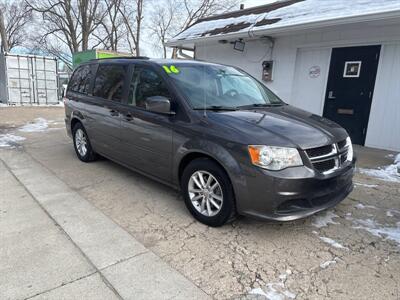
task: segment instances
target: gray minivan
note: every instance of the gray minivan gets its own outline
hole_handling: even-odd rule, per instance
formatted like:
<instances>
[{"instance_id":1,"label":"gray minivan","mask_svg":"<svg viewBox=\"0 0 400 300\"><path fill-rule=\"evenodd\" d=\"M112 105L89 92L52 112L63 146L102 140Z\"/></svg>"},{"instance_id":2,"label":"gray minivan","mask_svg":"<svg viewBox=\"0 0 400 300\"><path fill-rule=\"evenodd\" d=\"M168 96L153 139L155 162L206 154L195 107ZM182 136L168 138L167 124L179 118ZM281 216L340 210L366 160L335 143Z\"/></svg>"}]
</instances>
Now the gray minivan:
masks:
<instances>
[{"instance_id":1,"label":"gray minivan","mask_svg":"<svg viewBox=\"0 0 400 300\"><path fill-rule=\"evenodd\" d=\"M162 60L143 58L119 58L113 59L94 60L79 66L74 72L69 83L65 99L66 127L69 135L73 140L76 153L80 160L87 162L95 160L98 154L154 179L181 190L188 210L198 221L211 226L220 226L231 220L238 214L270 220L287 221L305 217L335 205L344 199L353 189L352 180L355 162L351 140L345 130L334 122L286 104L261 83L243 71L234 67L202 62L178 60Z\"/></svg>"}]
</instances>

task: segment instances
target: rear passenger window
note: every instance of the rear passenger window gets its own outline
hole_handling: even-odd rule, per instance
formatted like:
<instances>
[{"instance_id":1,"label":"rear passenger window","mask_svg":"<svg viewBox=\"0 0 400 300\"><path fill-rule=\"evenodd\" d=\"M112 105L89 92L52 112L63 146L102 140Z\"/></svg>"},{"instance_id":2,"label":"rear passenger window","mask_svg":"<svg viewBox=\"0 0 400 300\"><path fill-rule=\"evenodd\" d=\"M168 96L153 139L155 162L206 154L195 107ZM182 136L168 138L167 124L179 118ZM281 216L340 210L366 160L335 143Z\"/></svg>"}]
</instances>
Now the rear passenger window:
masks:
<instances>
[{"instance_id":1,"label":"rear passenger window","mask_svg":"<svg viewBox=\"0 0 400 300\"><path fill-rule=\"evenodd\" d=\"M154 71L148 68L140 66L135 66L134 72L132 78L130 85L129 90L128 104L131 105L140 107L145 108L145 99L149 97L156 96L163 96L170 99L171 98L167 87L165 83L161 77Z\"/></svg>"},{"instance_id":2,"label":"rear passenger window","mask_svg":"<svg viewBox=\"0 0 400 300\"><path fill-rule=\"evenodd\" d=\"M120 102L122 99L123 88L125 76L127 71L127 66L119 64L100 64L98 68L95 80L94 86L93 95L99 97L109 100Z\"/></svg>"},{"instance_id":3,"label":"rear passenger window","mask_svg":"<svg viewBox=\"0 0 400 300\"><path fill-rule=\"evenodd\" d=\"M74 73L71 79L70 78L69 88L71 91L78 92L84 94L88 94L89 92L90 83L92 75L91 69L91 65L85 65L80 67L74 72Z\"/></svg>"}]
</instances>

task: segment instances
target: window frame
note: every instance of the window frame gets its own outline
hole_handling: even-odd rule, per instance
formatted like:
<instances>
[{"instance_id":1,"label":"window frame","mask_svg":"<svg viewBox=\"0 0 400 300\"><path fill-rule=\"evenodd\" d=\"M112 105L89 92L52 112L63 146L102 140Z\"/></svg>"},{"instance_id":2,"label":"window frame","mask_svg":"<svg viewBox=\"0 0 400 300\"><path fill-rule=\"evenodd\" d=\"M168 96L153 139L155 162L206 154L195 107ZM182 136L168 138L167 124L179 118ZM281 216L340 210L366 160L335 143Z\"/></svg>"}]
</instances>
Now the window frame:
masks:
<instances>
[{"instance_id":1,"label":"window frame","mask_svg":"<svg viewBox=\"0 0 400 300\"><path fill-rule=\"evenodd\" d=\"M129 104L128 102L129 94L129 90L131 82L133 79L134 72L137 67L146 68L150 70L155 72L161 79L165 85L170 95L170 101L172 110L176 111L179 106L177 101L176 92L166 76L161 72L161 66L158 68L152 64L145 63L141 62L135 62L130 64L129 72L126 87L126 96L121 104L136 111L143 112L160 115L159 113L147 110L148 109L138 106ZM164 115L167 116L169 115Z\"/></svg>"},{"instance_id":2,"label":"window frame","mask_svg":"<svg viewBox=\"0 0 400 300\"><path fill-rule=\"evenodd\" d=\"M94 82L94 78L93 73L94 75L97 71L97 66L94 64L91 63L87 64L83 64L78 66L73 72L68 83L66 94L67 98L68 96L68 94L72 93L84 96L92 96L93 86ZM87 93L84 93L77 91L71 89L71 80L78 71L85 67L89 67L91 74L89 82L89 87Z\"/></svg>"},{"instance_id":3,"label":"window frame","mask_svg":"<svg viewBox=\"0 0 400 300\"><path fill-rule=\"evenodd\" d=\"M132 66L117 62L107 62L101 63L101 62L95 64L95 76L93 76L91 89L90 96L98 101L103 101L109 103L123 104L127 97L127 87L130 87L127 83L129 78L130 78L130 71L131 67ZM121 65L127 67L126 73L125 73L123 85L122 90L121 100L119 101L107 99L99 96L95 96L93 93L96 79L99 69L100 65Z\"/></svg>"}]
</instances>

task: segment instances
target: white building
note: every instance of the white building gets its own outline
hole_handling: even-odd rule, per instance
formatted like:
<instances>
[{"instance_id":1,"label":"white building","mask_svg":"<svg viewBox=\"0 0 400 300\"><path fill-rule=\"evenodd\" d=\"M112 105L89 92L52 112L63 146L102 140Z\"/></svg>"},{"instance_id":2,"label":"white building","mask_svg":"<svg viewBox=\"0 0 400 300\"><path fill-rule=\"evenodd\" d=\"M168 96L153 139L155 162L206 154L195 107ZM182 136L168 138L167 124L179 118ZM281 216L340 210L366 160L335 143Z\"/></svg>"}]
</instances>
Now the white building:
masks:
<instances>
[{"instance_id":1,"label":"white building","mask_svg":"<svg viewBox=\"0 0 400 300\"><path fill-rule=\"evenodd\" d=\"M373 147L400 151L400 0L288 0L202 19L191 27L168 42L168 46L186 49L193 49L197 59L238 66L264 82L286 102L319 115L324 115L345 127L355 143Z\"/></svg>"}]
</instances>

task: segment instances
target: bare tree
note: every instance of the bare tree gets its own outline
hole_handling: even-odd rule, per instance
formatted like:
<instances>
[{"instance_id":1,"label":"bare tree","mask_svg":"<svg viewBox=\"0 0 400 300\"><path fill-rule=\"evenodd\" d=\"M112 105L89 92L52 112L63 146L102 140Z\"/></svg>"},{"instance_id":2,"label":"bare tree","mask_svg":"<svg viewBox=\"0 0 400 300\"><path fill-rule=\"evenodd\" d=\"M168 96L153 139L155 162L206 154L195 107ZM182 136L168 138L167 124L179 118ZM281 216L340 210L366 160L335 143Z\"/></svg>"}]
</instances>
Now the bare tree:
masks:
<instances>
[{"instance_id":1,"label":"bare tree","mask_svg":"<svg viewBox=\"0 0 400 300\"><path fill-rule=\"evenodd\" d=\"M127 32L126 28L124 24L124 19L121 12L129 0L104 0L106 15L102 20L98 30L93 33L94 37L97 39L98 45L102 45L106 49L117 51Z\"/></svg>"},{"instance_id":2,"label":"bare tree","mask_svg":"<svg viewBox=\"0 0 400 300\"><path fill-rule=\"evenodd\" d=\"M120 6L120 12L122 16L123 22L126 29L126 40L128 44L131 53L136 54L134 55L140 56L140 41L143 22L144 16L143 12L144 6L144 0L126 0L124 4Z\"/></svg>"},{"instance_id":3,"label":"bare tree","mask_svg":"<svg viewBox=\"0 0 400 300\"><path fill-rule=\"evenodd\" d=\"M47 40L51 37L47 36L48 39L40 39L36 41L32 41L31 45L30 50L33 54L36 54L40 55L44 53L47 53L52 56L55 57L64 63L66 67L72 70L72 57L71 53L66 45L62 42L57 39Z\"/></svg>"},{"instance_id":4,"label":"bare tree","mask_svg":"<svg viewBox=\"0 0 400 300\"><path fill-rule=\"evenodd\" d=\"M182 31L193 25L195 23L200 19L210 16L214 14L226 12L230 11L238 6L239 0L182 0L182 2L180 5L182 8L182 13L184 14L185 18L181 26L181 31Z\"/></svg>"},{"instance_id":5,"label":"bare tree","mask_svg":"<svg viewBox=\"0 0 400 300\"><path fill-rule=\"evenodd\" d=\"M175 15L174 13L177 9L176 2L172 0L166 0L165 3L159 4L153 8L153 12L151 16L150 22L149 31L152 36L156 38L154 45L157 49L162 49L163 58L167 58L167 49L165 45L168 39L172 37L172 35L178 31L179 26L175 20L174 21Z\"/></svg>"},{"instance_id":6,"label":"bare tree","mask_svg":"<svg viewBox=\"0 0 400 300\"><path fill-rule=\"evenodd\" d=\"M26 4L21 0L18 0L10 2L0 2L0 27L1 47L2 51L7 52L15 47L23 45L25 41L27 36L26 31L27 26L32 20L32 14L28 11L24 9Z\"/></svg>"},{"instance_id":7,"label":"bare tree","mask_svg":"<svg viewBox=\"0 0 400 300\"><path fill-rule=\"evenodd\" d=\"M166 57L167 50L165 44L168 39L172 37L193 25L199 20L217 13L221 13L229 11L236 7L238 4L239 0L180 0L176 1L170 0L164 0L154 9L149 27L150 32L156 39L156 45L162 44L161 45L164 57ZM172 56L176 56L176 49L174 49Z\"/></svg>"},{"instance_id":8,"label":"bare tree","mask_svg":"<svg viewBox=\"0 0 400 300\"><path fill-rule=\"evenodd\" d=\"M78 10L80 14L80 18L78 18L78 22L80 23L82 39L82 50L87 50L89 47L89 40L90 36L96 29L102 21L108 10L101 10L100 1L102 0L78 0Z\"/></svg>"},{"instance_id":9,"label":"bare tree","mask_svg":"<svg viewBox=\"0 0 400 300\"><path fill-rule=\"evenodd\" d=\"M29 10L38 14L43 18L40 27L42 30L39 44L50 43L55 40L65 45L71 53L79 51L84 51L89 49L89 43L94 31L98 28L105 16L106 12L101 4L101 0L49 0L45 1L39 0L25 0Z\"/></svg>"},{"instance_id":10,"label":"bare tree","mask_svg":"<svg viewBox=\"0 0 400 300\"><path fill-rule=\"evenodd\" d=\"M9 50L8 42L6 33L5 24L3 13L3 9L1 7L0 9L0 29L1 47L0 52L8 52Z\"/></svg>"}]
</instances>

